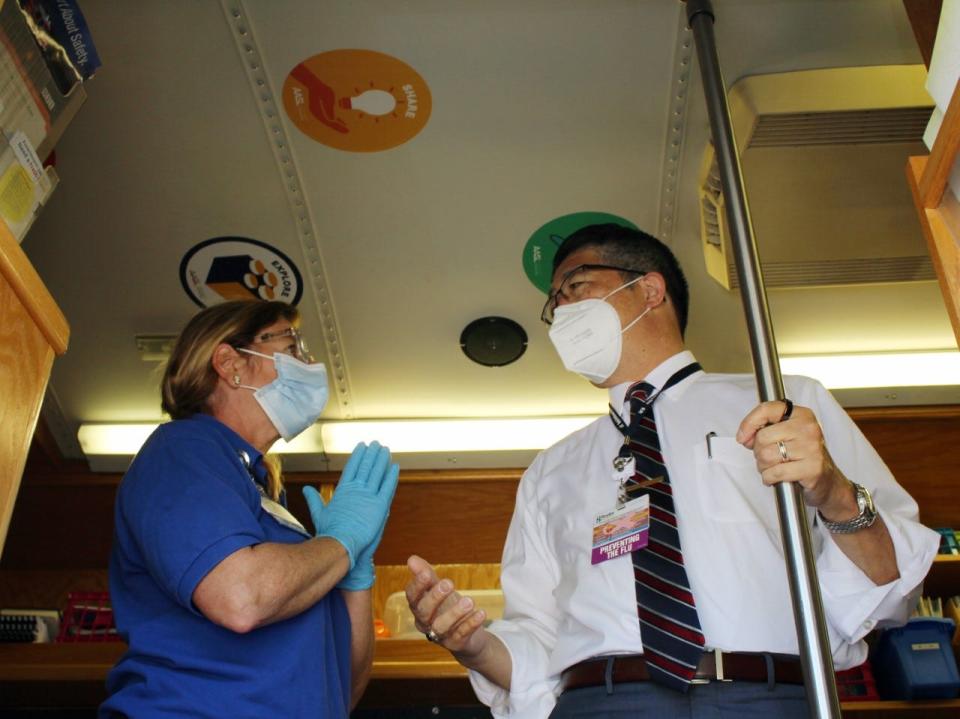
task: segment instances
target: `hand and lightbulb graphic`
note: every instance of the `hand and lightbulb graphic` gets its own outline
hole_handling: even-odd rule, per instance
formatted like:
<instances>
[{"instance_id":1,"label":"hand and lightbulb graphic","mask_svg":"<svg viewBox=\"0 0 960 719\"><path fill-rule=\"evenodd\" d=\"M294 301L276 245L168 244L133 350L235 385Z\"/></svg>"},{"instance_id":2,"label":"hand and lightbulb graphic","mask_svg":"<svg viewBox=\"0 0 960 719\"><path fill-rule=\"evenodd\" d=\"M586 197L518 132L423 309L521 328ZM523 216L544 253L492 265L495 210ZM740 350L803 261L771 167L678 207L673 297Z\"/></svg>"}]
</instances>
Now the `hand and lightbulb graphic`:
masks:
<instances>
[{"instance_id":1,"label":"hand and lightbulb graphic","mask_svg":"<svg viewBox=\"0 0 960 719\"><path fill-rule=\"evenodd\" d=\"M396 58L372 51L351 49L331 51L314 56L300 63L291 70L284 85L283 95L285 108L289 117L300 130L313 139L337 149L365 152L389 149L405 142L418 134L429 118L431 107L430 90L415 70Z\"/></svg>"},{"instance_id":2,"label":"hand and lightbulb graphic","mask_svg":"<svg viewBox=\"0 0 960 719\"><path fill-rule=\"evenodd\" d=\"M391 114L397 106L397 99L389 92L378 89L368 89L353 97L343 97L339 99L338 104L341 108L347 109L358 110L373 116L381 116Z\"/></svg>"}]
</instances>

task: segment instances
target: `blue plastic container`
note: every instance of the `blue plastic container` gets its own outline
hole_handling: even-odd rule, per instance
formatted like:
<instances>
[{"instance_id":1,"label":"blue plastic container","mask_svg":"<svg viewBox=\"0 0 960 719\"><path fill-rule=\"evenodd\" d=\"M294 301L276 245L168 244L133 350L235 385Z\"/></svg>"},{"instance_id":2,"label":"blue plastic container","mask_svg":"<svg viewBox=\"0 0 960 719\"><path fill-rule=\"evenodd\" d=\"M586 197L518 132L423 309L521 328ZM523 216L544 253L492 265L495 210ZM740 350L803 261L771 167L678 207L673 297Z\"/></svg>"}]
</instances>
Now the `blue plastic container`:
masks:
<instances>
[{"instance_id":1,"label":"blue plastic container","mask_svg":"<svg viewBox=\"0 0 960 719\"><path fill-rule=\"evenodd\" d=\"M871 660L879 694L882 698L906 700L956 698L960 693L960 677L951 645L954 629L954 620L937 618L914 618L902 627L889 629L882 633L877 643Z\"/></svg>"}]
</instances>

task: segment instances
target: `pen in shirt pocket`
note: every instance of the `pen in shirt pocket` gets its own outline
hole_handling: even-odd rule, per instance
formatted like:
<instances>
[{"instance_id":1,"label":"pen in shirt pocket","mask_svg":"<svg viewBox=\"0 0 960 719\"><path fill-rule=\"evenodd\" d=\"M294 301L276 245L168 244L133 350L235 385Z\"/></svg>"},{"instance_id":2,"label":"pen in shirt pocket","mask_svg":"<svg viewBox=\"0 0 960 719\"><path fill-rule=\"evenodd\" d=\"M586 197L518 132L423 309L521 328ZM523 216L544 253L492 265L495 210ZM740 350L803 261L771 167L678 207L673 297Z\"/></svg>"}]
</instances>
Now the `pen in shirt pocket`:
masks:
<instances>
[{"instance_id":1,"label":"pen in shirt pocket","mask_svg":"<svg viewBox=\"0 0 960 719\"><path fill-rule=\"evenodd\" d=\"M711 440L718 435L713 431L709 431L705 436L706 448L708 460L713 458L712 452Z\"/></svg>"}]
</instances>

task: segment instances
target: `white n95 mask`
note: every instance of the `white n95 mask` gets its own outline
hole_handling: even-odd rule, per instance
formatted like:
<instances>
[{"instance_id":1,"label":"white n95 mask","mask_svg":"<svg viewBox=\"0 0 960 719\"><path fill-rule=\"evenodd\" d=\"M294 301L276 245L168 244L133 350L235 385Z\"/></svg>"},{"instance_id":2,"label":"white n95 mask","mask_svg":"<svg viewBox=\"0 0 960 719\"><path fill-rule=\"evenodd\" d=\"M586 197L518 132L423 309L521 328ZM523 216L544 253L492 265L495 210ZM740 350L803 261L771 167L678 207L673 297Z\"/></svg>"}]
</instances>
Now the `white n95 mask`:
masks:
<instances>
[{"instance_id":1,"label":"white n95 mask","mask_svg":"<svg viewBox=\"0 0 960 719\"><path fill-rule=\"evenodd\" d=\"M554 319L549 331L549 336L565 368L582 376L591 382L597 384L604 382L613 374L620 362L622 351L622 334L629 329L653 308L648 307L625 327L622 327L617 310L605 301L608 297L638 281L639 277L613 290L603 298L592 298L569 304L557 306L554 311Z\"/></svg>"},{"instance_id":2,"label":"white n95 mask","mask_svg":"<svg viewBox=\"0 0 960 719\"><path fill-rule=\"evenodd\" d=\"M277 352L271 356L244 348L237 348L241 351L274 360L278 377L263 387L257 388L245 385L237 385L252 390L255 398L284 441L290 441L317 421L327 402L329 393L326 367L321 363L307 364L285 353Z\"/></svg>"}]
</instances>

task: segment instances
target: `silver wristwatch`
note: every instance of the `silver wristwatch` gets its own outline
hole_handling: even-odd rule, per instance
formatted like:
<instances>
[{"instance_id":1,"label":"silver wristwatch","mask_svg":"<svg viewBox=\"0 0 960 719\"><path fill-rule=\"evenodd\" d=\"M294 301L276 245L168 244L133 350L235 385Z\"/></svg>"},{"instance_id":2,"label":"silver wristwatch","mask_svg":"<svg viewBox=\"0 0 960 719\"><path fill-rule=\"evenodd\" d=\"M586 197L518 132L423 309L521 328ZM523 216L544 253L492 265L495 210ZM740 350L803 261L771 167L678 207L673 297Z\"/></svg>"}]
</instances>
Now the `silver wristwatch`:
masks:
<instances>
[{"instance_id":1,"label":"silver wristwatch","mask_svg":"<svg viewBox=\"0 0 960 719\"><path fill-rule=\"evenodd\" d=\"M867 489L858 484L851 482L854 489L856 498L860 513L852 519L840 522L833 522L826 520L818 509L818 517L823 526L832 533L839 534L852 533L871 526L877 518L877 514L872 497Z\"/></svg>"}]
</instances>

